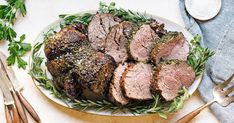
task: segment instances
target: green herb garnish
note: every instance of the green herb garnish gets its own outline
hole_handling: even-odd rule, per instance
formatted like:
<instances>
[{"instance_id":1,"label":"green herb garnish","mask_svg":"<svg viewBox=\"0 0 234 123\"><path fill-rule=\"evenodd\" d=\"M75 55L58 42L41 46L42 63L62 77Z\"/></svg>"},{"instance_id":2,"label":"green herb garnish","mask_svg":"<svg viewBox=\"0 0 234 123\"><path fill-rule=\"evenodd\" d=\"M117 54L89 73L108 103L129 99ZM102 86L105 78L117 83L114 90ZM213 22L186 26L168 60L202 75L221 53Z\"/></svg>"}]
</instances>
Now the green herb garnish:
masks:
<instances>
[{"instance_id":1,"label":"green herb garnish","mask_svg":"<svg viewBox=\"0 0 234 123\"><path fill-rule=\"evenodd\" d=\"M21 68L25 69L27 64L21 57L25 55L27 52L31 50L31 46L29 43L25 43L23 42L25 39L25 35L21 35L19 40L15 39L17 38L17 33L14 31L13 26L16 19L16 15L19 11L23 17L24 16L26 15L26 10L24 2L24 0L7 0L8 5L0 5L0 41L3 40L9 41L8 48L8 50L10 54L8 58L7 59L8 65L12 65L16 63L17 62L19 68Z\"/></svg>"},{"instance_id":2,"label":"green herb garnish","mask_svg":"<svg viewBox=\"0 0 234 123\"><path fill-rule=\"evenodd\" d=\"M83 24L88 25L91 20L91 19L93 15L94 14L89 13L86 13L82 14L74 14L76 15L63 14L58 16L64 20L65 21L61 23L60 26L62 28L67 25L73 24L77 22L79 22Z\"/></svg>"},{"instance_id":3,"label":"green herb garnish","mask_svg":"<svg viewBox=\"0 0 234 123\"><path fill-rule=\"evenodd\" d=\"M34 79L39 82L39 86L41 86L46 89L51 91L54 96L58 98L61 98L62 97L62 93L61 95L54 86L51 80L47 76L46 71L45 71L41 68L41 64L43 63L44 58L42 57L40 57L40 53L38 53L41 48L43 44L44 43L36 43L33 48L32 55L32 60L33 60L30 67L31 68L29 72L30 76Z\"/></svg>"},{"instance_id":4,"label":"green herb garnish","mask_svg":"<svg viewBox=\"0 0 234 123\"><path fill-rule=\"evenodd\" d=\"M136 23L138 23L147 22L151 20L148 18L143 14L137 13L139 12L134 12L130 10L125 10L121 8L116 8L115 4L116 3L112 2L108 5L103 2L100 2L99 4L99 8L98 13L109 13L114 15L124 20L129 21Z\"/></svg>"},{"instance_id":5,"label":"green herb garnish","mask_svg":"<svg viewBox=\"0 0 234 123\"><path fill-rule=\"evenodd\" d=\"M193 36L195 37L191 40L190 45L190 51L187 61L187 63L191 65L193 68L196 74L196 76L197 76L201 75L205 68L205 64L208 59L215 54L214 53L214 52L207 48L203 48L200 43L201 39L201 37L197 35L198 36Z\"/></svg>"}]
</instances>

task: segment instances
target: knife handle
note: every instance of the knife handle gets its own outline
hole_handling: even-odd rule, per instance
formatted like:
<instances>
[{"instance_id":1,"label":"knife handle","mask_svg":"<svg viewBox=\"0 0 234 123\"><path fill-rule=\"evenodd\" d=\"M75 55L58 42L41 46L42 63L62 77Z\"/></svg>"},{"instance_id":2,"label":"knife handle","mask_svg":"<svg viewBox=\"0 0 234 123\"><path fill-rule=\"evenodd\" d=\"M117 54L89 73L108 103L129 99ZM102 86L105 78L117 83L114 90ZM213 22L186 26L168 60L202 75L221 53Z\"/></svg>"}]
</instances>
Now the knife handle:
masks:
<instances>
[{"instance_id":1,"label":"knife handle","mask_svg":"<svg viewBox=\"0 0 234 123\"><path fill-rule=\"evenodd\" d=\"M11 109L13 113L13 123L20 123L20 118L16 108L14 104L13 106L12 104Z\"/></svg>"},{"instance_id":2,"label":"knife handle","mask_svg":"<svg viewBox=\"0 0 234 123\"><path fill-rule=\"evenodd\" d=\"M12 94L15 102L15 105L21 118L23 122L24 123L28 123L28 122L24 108L22 106L20 101L19 100L19 99L14 91L11 91Z\"/></svg>"},{"instance_id":3,"label":"knife handle","mask_svg":"<svg viewBox=\"0 0 234 123\"><path fill-rule=\"evenodd\" d=\"M16 93L19 98L21 102L27 110L32 117L33 117L36 122L40 123L40 119L38 115L34 109L30 104L25 98L19 91L16 91Z\"/></svg>"},{"instance_id":4,"label":"knife handle","mask_svg":"<svg viewBox=\"0 0 234 123\"><path fill-rule=\"evenodd\" d=\"M7 105L5 105L5 111L6 123L13 123L10 112L10 110L9 110Z\"/></svg>"}]
</instances>

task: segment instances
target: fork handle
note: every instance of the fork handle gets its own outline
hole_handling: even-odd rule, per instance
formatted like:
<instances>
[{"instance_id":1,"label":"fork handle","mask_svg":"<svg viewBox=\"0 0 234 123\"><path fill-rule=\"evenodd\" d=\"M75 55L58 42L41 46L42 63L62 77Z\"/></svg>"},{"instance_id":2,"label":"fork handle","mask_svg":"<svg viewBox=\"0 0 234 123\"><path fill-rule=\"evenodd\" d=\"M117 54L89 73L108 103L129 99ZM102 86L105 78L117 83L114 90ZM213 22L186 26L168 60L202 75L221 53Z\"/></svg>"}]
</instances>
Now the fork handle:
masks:
<instances>
[{"instance_id":1,"label":"fork handle","mask_svg":"<svg viewBox=\"0 0 234 123\"><path fill-rule=\"evenodd\" d=\"M12 118L10 112L10 110L9 110L7 105L5 105L5 111L6 123L13 123Z\"/></svg>"},{"instance_id":2,"label":"fork handle","mask_svg":"<svg viewBox=\"0 0 234 123\"><path fill-rule=\"evenodd\" d=\"M34 109L30 104L25 98L19 91L16 91L16 93L19 98L21 102L27 110L32 117L33 117L35 121L39 123L40 121L40 119L38 115Z\"/></svg>"},{"instance_id":3,"label":"fork handle","mask_svg":"<svg viewBox=\"0 0 234 123\"><path fill-rule=\"evenodd\" d=\"M215 100L213 100L200 107L196 109L188 114L184 116L175 122L178 123L187 123L195 117L204 109L208 106L215 102Z\"/></svg>"}]
</instances>

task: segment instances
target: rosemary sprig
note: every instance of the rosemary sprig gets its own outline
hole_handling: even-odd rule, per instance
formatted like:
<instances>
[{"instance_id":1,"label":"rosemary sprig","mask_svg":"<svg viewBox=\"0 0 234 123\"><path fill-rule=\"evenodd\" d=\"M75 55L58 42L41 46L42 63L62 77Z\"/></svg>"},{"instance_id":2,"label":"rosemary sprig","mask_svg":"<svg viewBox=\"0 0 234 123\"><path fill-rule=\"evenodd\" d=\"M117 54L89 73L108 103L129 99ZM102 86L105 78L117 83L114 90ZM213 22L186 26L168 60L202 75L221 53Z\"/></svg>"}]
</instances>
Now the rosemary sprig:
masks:
<instances>
[{"instance_id":1,"label":"rosemary sprig","mask_svg":"<svg viewBox=\"0 0 234 123\"><path fill-rule=\"evenodd\" d=\"M48 40L49 37L52 36L57 32L54 28L50 28L48 31L43 33L44 37L44 41Z\"/></svg>"},{"instance_id":2,"label":"rosemary sprig","mask_svg":"<svg viewBox=\"0 0 234 123\"><path fill-rule=\"evenodd\" d=\"M77 100L73 103L72 107L75 109L82 110L82 111L89 110L104 111L110 111L114 113L115 112L118 110L122 109L121 108L108 101L104 100L98 101L86 100L82 99L84 100Z\"/></svg>"},{"instance_id":3,"label":"rosemary sprig","mask_svg":"<svg viewBox=\"0 0 234 123\"><path fill-rule=\"evenodd\" d=\"M0 41L3 40L9 41L8 48L8 50L10 54L8 58L7 59L8 65L12 65L16 63L17 62L19 68L21 68L25 69L27 64L21 57L25 55L27 52L31 50L31 46L29 43L25 43L23 42L25 39L25 35L21 35L19 40L15 39L17 38L17 33L14 31L13 26L16 19L16 15L19 11L24 17L26 14L26 10L24 2L24 0L7 0L8 5L0 5Z\"/></svg>"},{"instance_id":4,"label":"rosemary sprig","mask_svg":"<svg viewBox=\"0 0 234 123\"><path fill-rule=\"evenodd\" d=\"M197 76L201 75L205 68L205 64L208 59L214 55L214 52L207 48L205 48L200 45L201 37L197 35L198 36L193 36L195 37L191 40L190 45L190 51L187 61L187 63L191 65L193 68L196 74L196 76Z\"/></svg>"},{"instance_id":5,"label":"rosemary sprig","mask_svg":"<svg viewBox=\"0 0 234 123\"><path fill-rule=\"evenodd\" d=\"M43 57L40 57L40 55L39 51L41 48L43 44L44 43L36 43L33 48L32 54L32 58L33 60L30 67L31 67L30 71L29 72L30 76L38 82L39 82L39 85L46 89L51 91L51 92L55 97L60 98L62 97L62 94L58 92L56 88L54 86L52 82L52 80L47 77L46 71L44 71L41 67L42 64L44 59Z\"/></svg>"},{"instance_id":6,"label":"rosemary sprig","mask_svg":"<svg viewBox=\"0 0 234 123\"><path fill-rule=\"evenodd\" d=\"M88 25L91 20L91 19L93 15L94 14L89 13L86 13L82 14L76 14L72 15L68 14L62 14L58 16L64 20L62 21L64 22L60 23L60 27L63 28L65 26L76 23L77 22L79 22L83 24Z\"/></svg>"},{"instance_id":7,"label":"rosemary sprig","mask_svg":"<svg viewBox=\"0 0 234 123\"><path fill-rule=\"evenodd\" d=\"M131 21L135 23L138 23L147 22L151 20L148 18L143 14L137 13L139 12L134 12L130 10L125 10L121 8L116 8L115 4L116 3L112 2L108 5L106 3L102 2L99 3L99 8L98 13L109 13L114 15L124 20Z\"/></svg>"}]
</instances>

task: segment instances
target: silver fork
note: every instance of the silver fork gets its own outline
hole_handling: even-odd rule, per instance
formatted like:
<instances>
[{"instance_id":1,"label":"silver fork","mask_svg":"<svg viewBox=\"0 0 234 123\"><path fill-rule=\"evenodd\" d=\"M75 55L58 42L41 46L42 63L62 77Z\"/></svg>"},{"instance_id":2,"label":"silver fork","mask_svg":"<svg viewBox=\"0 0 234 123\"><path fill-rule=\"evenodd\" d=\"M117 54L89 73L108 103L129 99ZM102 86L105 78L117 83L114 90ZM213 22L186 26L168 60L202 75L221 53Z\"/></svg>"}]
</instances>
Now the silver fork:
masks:
<instances>
[{"instance_id":1,"label":"silver fork","mask_svg":"<svg viewBox=\"0 0 234 123\"><path fill-rule=\"evenodd\" d=\"M227 106L234 101L234 95L230 96L229 94L233 92L234 88L234 85L233 85L230 87L226 89L225 89L229 83L230 83L234 76L234 74L231 75L233 76L230 76L227 80L222 83L218 85L213 88L213 96L214 96L213 100L212 100L204 105L193 111L181 118L177 121L175 122L178 123L187 123L200 113L200 112L208 106L214 103L215 102L216 102L222 106L225 107Z\"/></svg>"}]
</instances>

